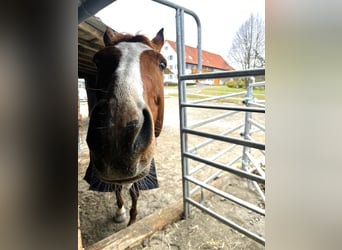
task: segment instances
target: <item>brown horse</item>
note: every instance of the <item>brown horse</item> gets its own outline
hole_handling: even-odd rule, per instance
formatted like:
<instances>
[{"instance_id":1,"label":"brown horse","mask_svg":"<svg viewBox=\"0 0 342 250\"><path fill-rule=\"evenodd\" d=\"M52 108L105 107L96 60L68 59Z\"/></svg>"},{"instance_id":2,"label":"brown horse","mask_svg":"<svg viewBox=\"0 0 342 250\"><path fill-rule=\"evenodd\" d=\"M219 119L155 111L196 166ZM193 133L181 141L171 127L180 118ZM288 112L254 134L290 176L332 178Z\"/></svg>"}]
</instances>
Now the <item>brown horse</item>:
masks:
<instances>
[{"instance_id":1,"label":"brown horse","mask_svg":"<svg viewBox=\"0 0 342 250\"><path fill-rule=\"evenodd\" d=\"M131 184L130 193L132 200L132 206L130 210L130 218L128 226L136 221L137 211L137 202L139 195L139 191L158 187L156 172L154 164L155 141L162 129L164 108L164 90L163 71L167 64L165 58L159 53L164 43L163 29L162 28L152 40L142 35L132 35L119 33L107 27L103 39L106 47L97 52L93 59L98 69L96 85L94 88L96 92L96 102L91 109L87 138L88 145L90 152L90 163L85 178L90 185L90 189L102 192L109 192L113 191L116 193L118 209L113 220L117 222L123 222L126 217L121 191L123 184Z\"/></svg>"}]
</instances>

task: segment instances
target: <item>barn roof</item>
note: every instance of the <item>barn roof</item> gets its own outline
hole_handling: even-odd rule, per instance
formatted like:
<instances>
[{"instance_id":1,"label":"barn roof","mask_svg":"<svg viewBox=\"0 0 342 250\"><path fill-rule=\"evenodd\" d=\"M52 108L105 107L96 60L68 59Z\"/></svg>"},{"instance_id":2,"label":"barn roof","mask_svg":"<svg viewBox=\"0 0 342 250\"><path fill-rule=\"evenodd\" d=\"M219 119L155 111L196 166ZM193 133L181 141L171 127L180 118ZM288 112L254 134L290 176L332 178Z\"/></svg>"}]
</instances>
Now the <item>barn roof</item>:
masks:
<instances>
[{"instance_id":1,"label":"barn roof","mask_svg":"<svg viewBox=\"0 0 342 250\"><path fill-rule=\"evenodd\" d=\"M95 77L96 73L96 69L92 59L95 53L100 49L104 47L103 41L102 39L106 26L100 19L94 16L96 13L108 5L116 1L117 0L78 0L78 63L78 76L81 78L91 77Z\"/></svg>"},{"instance_id":2,"label":"barn roof","mask_svg":"<svg viewBox=\"0 0 342 250\"><path fill-rule=\"evenodd\" d=\"M87 75L96 75L96 68L94 63L92 59L96 52L104 47L103 39L103 35L106 28L106 26L98 17L92 16L84 21L78 25L78 69L79 77L83 77Z\"/></svg>"},{"instance_id":3,"label":"barn roof","mask_svg":"<svg viewBox=\"0 0 342 250\"><path fill-rule=\"evenodd\" d=\"M234 68L229 65L220 55L210 52L203 50L202 51L202 65L208 67L224 70L234 70ZM197 48L192 47L186 45L185 48L186 59L186 63L191 64L197 65L198 63L198 55ZM168 40L166 40L170 45L175 52L177 51L176 46L176 42Z\"/></svg>"}]
</instances>

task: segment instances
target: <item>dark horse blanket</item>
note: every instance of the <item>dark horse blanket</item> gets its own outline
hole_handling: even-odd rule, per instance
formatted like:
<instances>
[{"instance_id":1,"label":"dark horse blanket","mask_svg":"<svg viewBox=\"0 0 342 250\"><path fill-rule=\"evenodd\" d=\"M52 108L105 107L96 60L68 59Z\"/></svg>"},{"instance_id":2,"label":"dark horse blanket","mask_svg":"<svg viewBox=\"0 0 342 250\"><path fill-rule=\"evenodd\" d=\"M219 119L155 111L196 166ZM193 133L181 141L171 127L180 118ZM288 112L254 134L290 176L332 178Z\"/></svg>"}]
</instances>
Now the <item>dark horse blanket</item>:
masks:
<instances>
[{"instance_id":1,"label":"dark horse blanket","mask_svg":"<svg viewBox=\"0 0 342 250\"><path fill-rule=\"evenodd\" d=\"M109 184L105 183L98 179L98 178L94 173L93 166L91 162L90 163L88 167L84 178L90 186L89 185L89 190L97 191L102 192L112 192L116 190L116 184ZM153 158L150 167L150 171L148 175L142 179L137 182L139 190L147 190L154 189L159 187L157 177L154 160Z\"/></svg>"}]
</instances>

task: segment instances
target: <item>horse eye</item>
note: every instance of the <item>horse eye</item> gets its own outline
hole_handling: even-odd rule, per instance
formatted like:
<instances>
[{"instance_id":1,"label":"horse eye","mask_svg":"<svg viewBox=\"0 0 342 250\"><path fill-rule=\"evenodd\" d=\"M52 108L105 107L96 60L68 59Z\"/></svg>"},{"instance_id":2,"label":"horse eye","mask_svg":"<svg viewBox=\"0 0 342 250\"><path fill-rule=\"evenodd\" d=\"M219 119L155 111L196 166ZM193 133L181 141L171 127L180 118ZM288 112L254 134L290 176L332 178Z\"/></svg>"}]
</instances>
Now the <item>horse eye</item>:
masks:
<instances>
[{"instance_id":1,"label":"horse eye","mask_svg":"<svg viewBox=\"0 0 342 250\"><path fill-rule=\"evenodd\" d=\"M166 67L166 63L162 61L161 61L159 65L160 69L163 71Z\"/></svg>"}]
</instances>

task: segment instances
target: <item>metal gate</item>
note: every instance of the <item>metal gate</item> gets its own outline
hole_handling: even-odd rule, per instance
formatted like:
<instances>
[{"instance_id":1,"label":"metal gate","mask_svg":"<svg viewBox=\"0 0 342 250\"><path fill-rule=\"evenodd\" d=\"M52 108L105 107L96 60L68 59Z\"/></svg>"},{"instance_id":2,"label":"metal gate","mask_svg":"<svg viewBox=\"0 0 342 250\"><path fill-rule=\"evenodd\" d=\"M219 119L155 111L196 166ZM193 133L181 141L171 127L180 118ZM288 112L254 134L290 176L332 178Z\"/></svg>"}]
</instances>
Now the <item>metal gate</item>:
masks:
<instances>
[{"instance_id":1,"label":"metal gate","mask_svg":"<svg viewBox=\"0 0 342 250\"><path fill-rule=\"evenodd\" d=\"M185 219L190 215L190 205L194 206L265 246L265 238L243 227L232 220L217 213L204 205L203 201L197 201L192 198L195 192L206 190L226 199L257 214L265 216L265 209L210 185L213 180L225 174L231 174L245 179L249 188L254 190L261 200L265 201L265 193L261 186L265 184L265 173L263 167L258 164L255 157L255 151L261 158L265 156L265 143L254 139L252 134L265 132L264 124L253 117L257 114L265 116L265 104L263 100L259 100L253 93L253 89L265 86L265 82L255 82L255 77L265 75L265 69L260 69L207 73L202 73L201 36L201 24L197 15L190 10L170 2L161 0L152 0L176 9L177 54L178 60L178 79L181 149L184 210ZM186 81L193 80L216 79L219 78L229 79L238 78L249 78L250 81L246 90L240 92L188 101ZM184 13L193 17L197 23L198 45L198 60L199 74L185 74ZM205 125L231 117L238 114L243 114L243 120L241 124L234 125L226 130L219 133L205 131L200 129ZM217 153L209 158L198 153L203 148L218 141L224 144ZM189 110L201 110L205 119L191 123ZM214 170L203 180L195 179L194 174L204 168L210 168ZM190 140L194 137L205 139L199 143L195 144ZM230 99L245 105L234 105L226 102ZM217 160L228 155L228 161L223 163ZM241 149L239 155L234 155L239 148ZM235 134L240 130L239 137ZM216 112L222 113L210 116Z\"/></svg>"}]
</instances>

